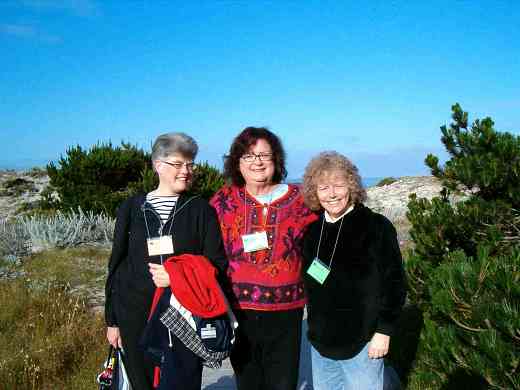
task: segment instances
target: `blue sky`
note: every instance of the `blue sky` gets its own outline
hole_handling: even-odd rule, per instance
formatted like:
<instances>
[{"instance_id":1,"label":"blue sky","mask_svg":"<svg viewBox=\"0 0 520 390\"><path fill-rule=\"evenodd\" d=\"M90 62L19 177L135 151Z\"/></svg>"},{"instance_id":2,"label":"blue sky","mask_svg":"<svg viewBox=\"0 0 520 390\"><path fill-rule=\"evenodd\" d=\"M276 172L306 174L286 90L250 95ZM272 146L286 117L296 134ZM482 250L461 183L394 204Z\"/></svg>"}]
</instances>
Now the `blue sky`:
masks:
<instances>
[{"instance_id":1,"label":"blue sky","mask_svg":"<svg viewBox=\"0 0 520 390\"><path fill-rule=\"evenodd\" d=\"M246 126L268 126L282 138L288 154L289 178L300 177L308 160L320 151L334 149L350 157L365 177L428 174L423 161L428 152L443 156L439 126L450 122L450 106L458 101L472 118L491 116L499 130L520 134L520 1L414 1L186 1L2 0L0 6L0 168L20 168L43 164L59 158L71 144L88 147L99 141L127 141L148 149L155 136L168 131L183 131L193 136L201 146L199 158L219 166L234 136Z\"/></svg>"}]
</instances>

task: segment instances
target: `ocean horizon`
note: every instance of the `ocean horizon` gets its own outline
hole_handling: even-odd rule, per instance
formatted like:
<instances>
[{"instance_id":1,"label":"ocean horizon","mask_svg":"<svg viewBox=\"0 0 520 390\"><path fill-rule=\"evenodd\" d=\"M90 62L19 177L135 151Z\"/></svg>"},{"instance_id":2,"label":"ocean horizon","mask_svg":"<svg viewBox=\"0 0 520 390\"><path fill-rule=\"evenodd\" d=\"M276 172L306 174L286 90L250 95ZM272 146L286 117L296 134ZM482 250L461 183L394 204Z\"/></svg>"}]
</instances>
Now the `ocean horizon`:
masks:
<instances>
[{"instance_id":1,"label":"ocean horizon","mask_svg":"<svg viewBox=\"0 0 520 390\"><path fill-rule=\"evenodd\" d=\"M373 186L375 185L385 177L363 177L362 179L362 183L364 188L368 188ZM288 179L287 182L290 183L302 183L303 179L301 178L297 178L299 179Z\"/></svg>"}]
</instances>

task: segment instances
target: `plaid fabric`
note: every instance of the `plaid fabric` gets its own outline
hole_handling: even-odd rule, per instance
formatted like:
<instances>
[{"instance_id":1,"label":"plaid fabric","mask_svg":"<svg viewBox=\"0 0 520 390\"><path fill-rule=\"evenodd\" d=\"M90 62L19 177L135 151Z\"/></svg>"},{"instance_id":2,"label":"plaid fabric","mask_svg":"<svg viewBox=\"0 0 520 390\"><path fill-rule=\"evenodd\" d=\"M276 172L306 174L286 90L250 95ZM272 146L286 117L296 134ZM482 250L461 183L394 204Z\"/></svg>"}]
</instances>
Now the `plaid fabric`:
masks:
<instances>
[{"instance_id":1,"label":"plaid fabric","mask_svg":"<svg viewBox=\"0 0 520 390\"><path fill-rule=\"evenodd\" d=\"M204 344L196 332L181 314L174 307L170 306L160 317L160 321L189 349L198 356L203 359L203 365L212 368L220 368L223 360L229 356L230 351L222 352L215 352L208 349Z\"/></svg>"}]
</instances>

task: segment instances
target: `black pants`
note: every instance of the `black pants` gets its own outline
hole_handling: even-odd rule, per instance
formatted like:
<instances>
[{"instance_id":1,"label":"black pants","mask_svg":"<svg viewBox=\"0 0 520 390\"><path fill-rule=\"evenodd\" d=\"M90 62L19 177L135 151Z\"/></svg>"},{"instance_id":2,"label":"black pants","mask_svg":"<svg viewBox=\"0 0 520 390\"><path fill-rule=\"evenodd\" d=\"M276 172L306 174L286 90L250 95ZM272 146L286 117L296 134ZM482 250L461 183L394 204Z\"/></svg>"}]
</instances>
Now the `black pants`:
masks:
<instances>
[{"instance_id":1,"label":"black pants","mask_svg":"<svg viewBox=\"0 0 520 390\"><path fill-rule=\"evenodd\" d=\"M167 351L164 362L161 368L161 377L159 386L157 390L200 390L201 388L203 366L201 358L196 355L190 350L176 337L172 335L173 347Z\"/></svg>"},{"instance_id":2,"label":"black pants","mask_svg":"<svg viewBox=\"0 0 520 390\"><path fill-rule=\"evenodd\" d=\"M153 372L154 370L152 361L147 358L139 346L139 342L146 322L146 310L139 308L131 308L134 310L124 310L119 307L118 318L121 321L119 326L123 343L123 347L125 352L124 357L125 368L133 390L153 390Z\"/></svg>"},{"instance_id":3,"label":"black pants","mask_svg":"<svg viewBox=\"0 0 520 390\"><path fill-rule=\"evenodd\" d=\"M239 324L236 343L231 354L231 363L235 373L238 390L293 390L297 387L300 351L303 308L285 311L267 311L245 310L236 313Z\"/></svg>"}]
</instances>

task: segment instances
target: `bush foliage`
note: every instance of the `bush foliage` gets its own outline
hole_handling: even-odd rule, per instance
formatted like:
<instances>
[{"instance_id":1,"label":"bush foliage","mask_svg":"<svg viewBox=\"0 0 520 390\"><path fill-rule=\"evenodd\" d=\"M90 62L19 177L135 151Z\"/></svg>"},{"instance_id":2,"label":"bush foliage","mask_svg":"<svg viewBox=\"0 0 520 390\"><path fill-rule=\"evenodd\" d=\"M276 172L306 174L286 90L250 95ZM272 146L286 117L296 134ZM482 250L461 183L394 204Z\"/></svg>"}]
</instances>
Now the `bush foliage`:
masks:
<instances>
[{"instance_id":1,"label":"bush foliage","mask_svg":"<svg viewBox=\"0 0 520 390\"><path fill-rule=\"evenodd\" d=\"M374 186L379 187L381 187L392 184L393 183L397 181L398 181L398 179L393 177L386 177L381 180Z\"/></svg>"},{"instance_id":2,"label":"bush foliage","mask_svg":"<svg viewBox=\"0 0 520 390\"><path fill-rule=\"evenodd\" d=\"M115 147L110 143L96 145L87 151L78 146L67 149L65 157L61 157L57 165L51 163L46 167L50 178L50 189L43 194L42 208L55 208L65 211L75 210L79 208L87 212L104 213L110 216L114 216L118 206L127 197L138 192L149 192L157 187L158 179L151 166L150 155L137 147L123 142L120 146ZM191 189L192 193L208 198L224 184L222 174L215 168L205 162L196 165L194 172L194 181ZM58 200L51 197L54 189L58 194Z\"/></svg>"},{"instance_id":3,"label":"bush foliage","mask_svg":"<svg viewBox=\"0 0 520 390\"><path fill-rule=\"evenodd\" d=\"M85 211L92 211L96 213L103 212L113 216L119 204L126 198L128 184L141 180L141 173L146 166L150 166L150 155L132 145L122 142L120 146L114 147L110 142L106 144L97 144L87 151L78 146L69 148L66 152L66 156L59 159L59 167L51 162L47 167L51 187L55 189L60 197L56 205L59 209L66 210L75 209L79 207Z\"/></svg>"},{"instance_id":4,"label":"bush foliage","mask_svg":"<svg viewBox=\"0 0 520 390\"><path fill-rule=\"evenodd\" d=\"M215 192L223 186L225 182L224 178L220 171L206 162L196 165L194 172L193 183L190 189L191 193L200 195L202 197L209 200Z\"/></svg>"},{"instance_id":5,"label":"bush foliage","mask_svg":"<svg viewBox=\"0 0 520 390\"><path fill-rule=\"evenodd\" d=\"M476 120L468 128L468 114L457 104L452 107L453 124L441 127L442 141L451 158L441 168L437 157L430 155L425 159L432 173L444 183L441 196L430 201L411 197L407 216L412 226L410 233L415 245L407 263L411 300L423 310L425 322L421 336L415 370L409 382L420 388L458 388L457 379L467 387L473 377L482 388L520 389L520 250L520 137L496 131L492 119ZM449 195L462 190L470 194L466 201L451 204Z\"/></svg>"}]
</instances>

